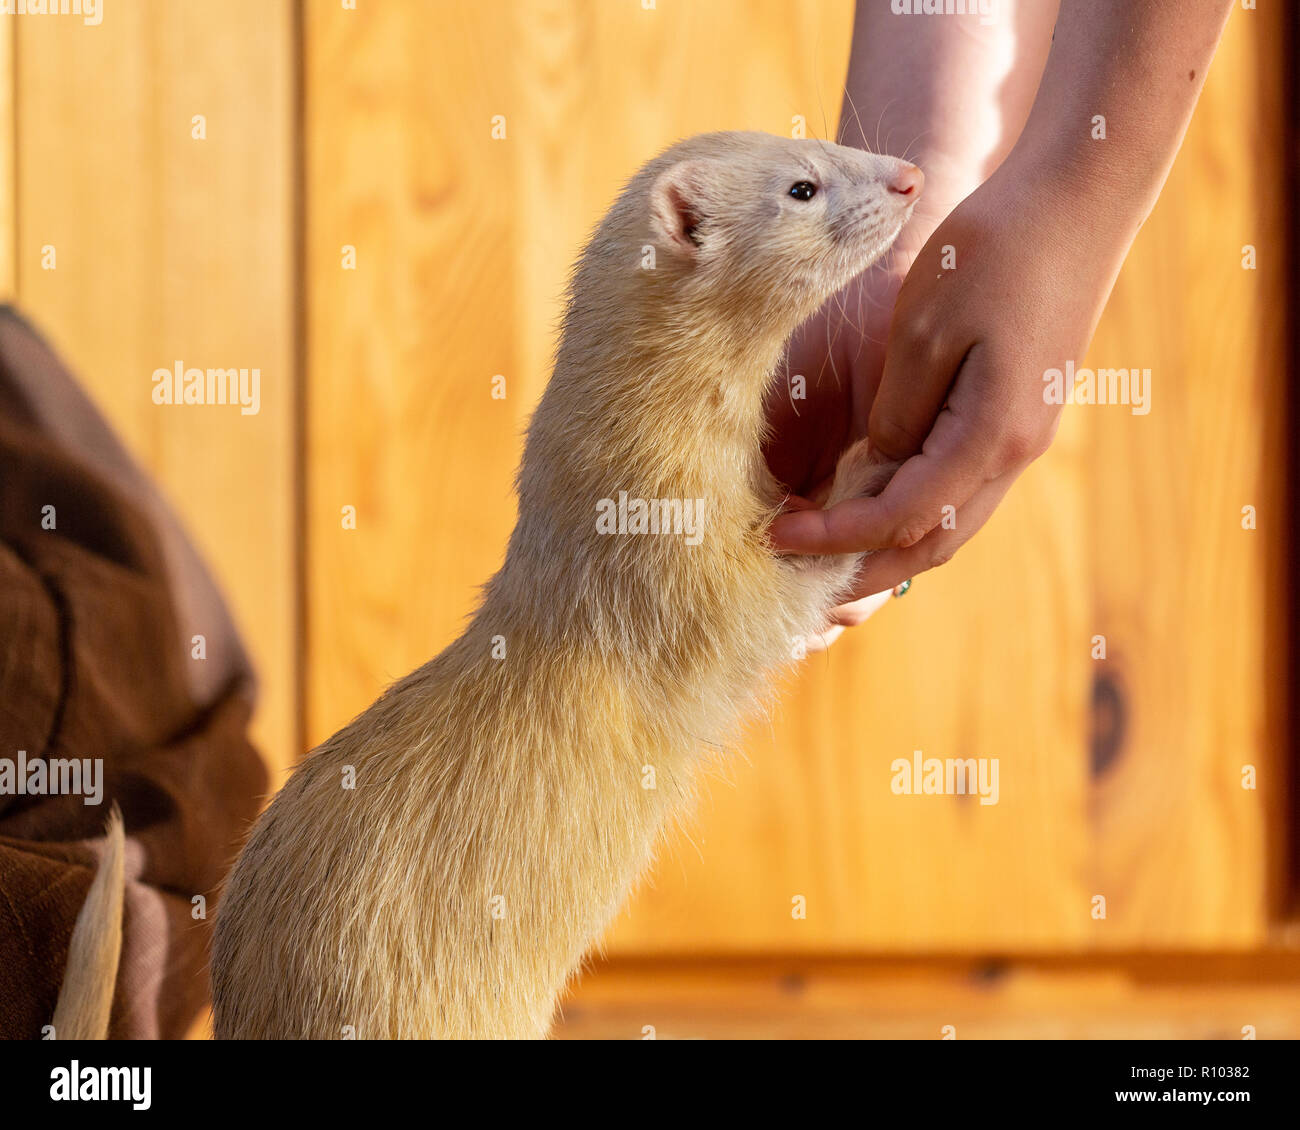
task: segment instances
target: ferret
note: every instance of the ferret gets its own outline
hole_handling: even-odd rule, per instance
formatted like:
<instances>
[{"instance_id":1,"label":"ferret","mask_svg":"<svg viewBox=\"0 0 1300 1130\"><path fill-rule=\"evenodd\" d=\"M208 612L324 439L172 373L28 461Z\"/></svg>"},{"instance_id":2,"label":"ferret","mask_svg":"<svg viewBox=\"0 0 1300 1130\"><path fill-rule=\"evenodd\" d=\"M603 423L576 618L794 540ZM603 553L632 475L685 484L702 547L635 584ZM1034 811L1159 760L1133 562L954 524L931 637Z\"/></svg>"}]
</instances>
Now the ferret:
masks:
<instances>
[{"instance_id":1,"label":"ferret","mask_svg":"<svg viewBox=\"0 0 1300 1130\"><path fill-rule=\"evenodd\" d=\"M262 815L236 862L217 911L211 973L217 1038L538 1038L547 1035L561 992L649 863L662 828L686 810L702 755L734 744L740 724L768 701L772 683L848 590L861 556L783 559L770 548L765 532L788 498L763 459L764 402L793 330L893 243L921 191L922 173L907 162L823 142L738 132L701 135L672 146L634 175L589 241L574 271L552 377L531 420L518 479L519 515L504 561L462 636L311 753ZM893 472L860 441L841 456L827 505L878 491Z\"/></svg>"}]
</instances>

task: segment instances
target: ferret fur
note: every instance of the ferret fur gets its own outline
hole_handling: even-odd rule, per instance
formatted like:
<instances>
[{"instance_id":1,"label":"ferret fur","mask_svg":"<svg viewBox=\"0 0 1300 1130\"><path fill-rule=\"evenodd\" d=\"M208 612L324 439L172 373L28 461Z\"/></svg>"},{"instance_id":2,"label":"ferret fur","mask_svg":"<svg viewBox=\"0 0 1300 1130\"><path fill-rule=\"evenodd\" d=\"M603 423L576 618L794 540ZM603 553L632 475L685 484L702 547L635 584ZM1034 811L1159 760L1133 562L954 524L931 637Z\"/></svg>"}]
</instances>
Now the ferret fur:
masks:
<instances>
[{"instance_id":1,"label":"ferret fur","mask_svg":"<svg viewBox=\"0 0 1300 1130\"><path fill-rule=\"evenodd\" d=\"M823 142L724 132L691 138L654 159L633 178L598 228L575 269L553 375L532 419L518 479L519 517L505 559L463 635L309 755L258 822L234 869L218 910L212 964L216 1035L238 1038L544 1037L560 993L648 864L663 828L688 807L701 757L726 747L849 586L859 557L782 559L764 537L784 498L763 459L764 398L794 328L891 245L911 206L886 187L903 163ZM705 499L703 537L695 546L679 535L598 534L597 503L624 491L636 499ZM891 473L860 442L841 459L830 502L878 491ZM801 180L817 186L806 202L789 192Z\"/></svg>"}]
</instances>

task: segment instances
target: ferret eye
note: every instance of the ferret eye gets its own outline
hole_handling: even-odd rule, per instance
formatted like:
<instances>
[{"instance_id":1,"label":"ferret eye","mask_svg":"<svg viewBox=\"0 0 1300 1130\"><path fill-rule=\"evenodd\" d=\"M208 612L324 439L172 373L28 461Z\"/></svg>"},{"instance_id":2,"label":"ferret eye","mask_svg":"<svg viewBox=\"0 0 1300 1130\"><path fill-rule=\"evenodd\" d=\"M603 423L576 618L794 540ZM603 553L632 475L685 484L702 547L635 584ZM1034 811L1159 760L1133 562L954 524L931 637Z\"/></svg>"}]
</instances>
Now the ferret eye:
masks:
<instances>
[{"instance_id":1,"label":"ferret eye","mask_svg":"<svg viewBox=\"0 0 1300 1130\"><path fill-rule=\"evenodd\" d=\"M812 183L808 181L799 181L794 184L789 191L789 195L801 201L808 201L814 196L817 190L816 186Z\"/></svg>"}]
</instances>

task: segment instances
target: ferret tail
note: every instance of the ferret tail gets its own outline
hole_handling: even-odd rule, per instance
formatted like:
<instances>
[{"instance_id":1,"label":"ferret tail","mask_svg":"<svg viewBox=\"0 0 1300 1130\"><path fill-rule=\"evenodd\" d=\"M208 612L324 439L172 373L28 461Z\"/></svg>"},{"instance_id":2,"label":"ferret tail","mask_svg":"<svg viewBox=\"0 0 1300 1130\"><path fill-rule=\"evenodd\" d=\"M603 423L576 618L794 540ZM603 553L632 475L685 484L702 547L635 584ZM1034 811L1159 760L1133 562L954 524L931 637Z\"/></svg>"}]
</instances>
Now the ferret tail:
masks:
<instances>
[{"instance_id":1,"label":"ferret tail","mask_svg":"<svg viewBox=\"0 0 1300 1130\"><path fill-rule=\"evenodd\" d=\"M106 1039L122 943L122 921L124 897L124 829L120 810L114 805L109 815L106 831L107 846L75 924L69 945L67 964L53 1019L54 1037L60 1040Z\"/></svg>"}]
</instances>

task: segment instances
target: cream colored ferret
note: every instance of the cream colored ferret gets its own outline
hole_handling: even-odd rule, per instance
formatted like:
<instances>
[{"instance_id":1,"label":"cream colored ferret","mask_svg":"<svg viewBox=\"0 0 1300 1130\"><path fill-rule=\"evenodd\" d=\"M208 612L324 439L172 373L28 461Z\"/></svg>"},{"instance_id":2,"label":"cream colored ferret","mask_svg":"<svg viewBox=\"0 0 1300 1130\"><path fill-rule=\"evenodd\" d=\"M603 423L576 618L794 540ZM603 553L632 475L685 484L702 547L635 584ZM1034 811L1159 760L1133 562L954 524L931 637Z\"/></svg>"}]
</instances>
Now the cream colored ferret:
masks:
<instances>
[{"instance_id":1,"label":"cream colored ferret","mask_svg":"<svg viewBox=\"0 0 1300 1130\"><path fill-rule=\"evenodd\" d=\"M236 1038L541 1037L548 1032L559 993L648 865L660 829L686 806L702 751L727 744L806 635L820 630L857 569L858 557L782 559L764 538L785 497L761 455L764 397L793 329L891 245L920 192L920 172L904 162L831 144L750 133L717 133L678 143L636 174L598 228L575 270L553 375L531 423L518 481L519 515L506 558L464 635L309 755L261 818L237 861L218 912L212 966L216 1034ZM830 502L876 491L891 474L858 444L840 460Z\"/></svg>"}]
</instances>

